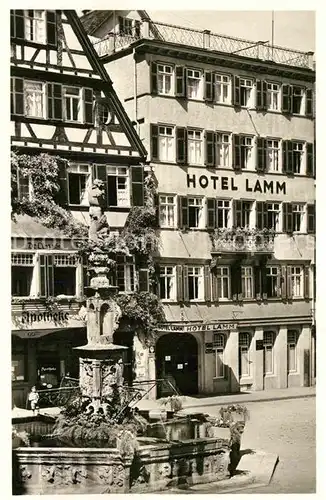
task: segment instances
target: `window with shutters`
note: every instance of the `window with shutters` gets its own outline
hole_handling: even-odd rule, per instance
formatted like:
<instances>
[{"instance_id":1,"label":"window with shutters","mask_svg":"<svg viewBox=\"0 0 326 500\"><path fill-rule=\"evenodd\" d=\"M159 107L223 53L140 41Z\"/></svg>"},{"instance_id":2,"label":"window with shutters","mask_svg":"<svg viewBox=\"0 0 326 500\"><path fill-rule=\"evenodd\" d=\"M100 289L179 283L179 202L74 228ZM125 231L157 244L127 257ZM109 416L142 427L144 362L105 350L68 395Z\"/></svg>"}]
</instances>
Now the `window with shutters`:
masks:
<instances>
[{"instance_id":1,"label":"window with shutters","mask_svg":"<svg viewBox=\"0 0 326 500\"><path fill-rule=\"evenodd\" d=\"M198 130L188 130L188 160L189 164L196 165L203 165L203 136L202 131Z\"/></svg>"},{"instance_id":2,"label":"window with shutters","mask_svg":"<svg viewBox=\"0 0 326 500\"><path fill-rule=\"evenodd\" d=\"M199 266L188 266L188 297L190 301L193 300L193 301L200 300L204 300L204 284L203 267Z\"/></svg>"},{"instance_id":3,"label":"window with shutters","mask_svg":"<svg viewBox=\"0 0 326 500\"><path fill-rule=\"evenodd\" d=\"M293 153L293 173L298 174L302 173L303 167L302 169L303 163L303 157L304 147L303 149L304 144L300 142L292 142Z\"/></svg>"},{"instance_id":4,"label":"window with shutters","mask_svg":"<svg viewBox=\"0 0 326 500\"><path fill-rule=\"evenodd\" d=\"M76 255L66 254L54 254L53 257L53 286L54 296L63 295L72 296L76 296L76 274L78 262L78 259Z\"/></svg>"},{"instance_id":5,"label":"window with shutters","mask_svg":"<svg viewBox=\"0 0 326 500\"><path fill-rule=\"evenodd\" d=\"M108 206L126 207L130 206L130 200L129 177L129 171L127 167L106 166L107 178L107 190Z\"/></svg>"},{"instance_id":6,"label":"window with shutters","mask_svg":"<svg viewBox=\"0 0 326 500\"><path fill-rule=\"evenodd\" d=\"M254 284L253 267L249 266L242 266L241 269L241 291L244 299L249 299L254 297Z\"/></svg>"},{"instance_id":7,"label":"window with shutters","mask_svg":"<svg viewBox=\"0 0 326 500\"><path fill-rule=\"evenodd\" d=\"M309 204L307 206L307 232L310 233L315 233L315 205Z\"/></svg>"},{"instance_id":8,"label":"window with shutters","mask_svg":"<svg viewBox=\"0 0 326 500\"><path fill-rule=\"evenodd\" d=\"M235 217L235 227L242 228L247 228L251 226L250 222L251 214L253 206L253 202L249 201L241 200L236 200L234 201L235 205L234 209Z\"/></svg>"},{"instance_id":9,"label":"window with shutters","mask_svg":"<svg viewBox=\"0 0 326 500\"><path fill-rule=\"evenodd\" d=\"M180 215L180 222L181 227L198 228L204 229L203 199L195 197L180 197L180 208L181 212Z\"/></svg>"},{"instance_id":10,"label":"window with shutters","mask_svg":"<svg viewBox=\"0 0 326 500\"><path fill-rule=\"evenodd\" d=\"M216 278L212 286L216 285L216 294L218 299L229 299L230 297L230 270L229 266L217 266L215 269L215 274Z\"/></svg>"},{"instance_id":11,"label":"window with shutters","mask_svg":"<svg viewBox=\"0 0 326 500\"><path fill-rule=\"evenodd\" d=\"M252 137L240 135L233 135L234 147L234 154L233 158L234 168L246 169L251 170L254 166L253 141Z\"/></svg>"},{"instance_id":12,"label":"window with shutters","mask_svg":"<svg viewBox=\"0 0 326 500\"><path fill-rule=\"evenodd\" d=\"M87 206L89 205L88 196L88 189L90 188L91 178L91 167L87 164L69 164L69 167L67 168L68 190L68 203L71 205L78 205Z\"/></svg>"},{"instance_id":13,"label":"window with shutters","mask_svg":"<svg viewBox=\"0 0 326 500\"><path fill-rule=\"evenodd\" d=\"M217 137L216 144L216 149L217 155L216 153L217 165L219 167L229 167L231 164L231 136L230 134L222 133L217 133L216 136Z\"/></svg>"},{"instance_id":14,"label":"window with shutters","mask_svg":"<svg viewBox=\"0 0 326 500\"><path fill-rule=\"evenodd\" d=\"M288 296L294 298L302 298L303 296L303 268L300 266L291 266L290 269L291 273L290 278L292 294L289 293Z\"/></svg>"},{"instance_id":15,"label":"window with shutters","mask_svg":"<svg viewBox=\"0 0 326 500\"><path fill-rule=\"evenodd\" d=\"M39 43L45 43L45 11L39 10L24 10L24 23L25 39L31 41Z\"/></svg>"},{"instance_id":16,"label":"window with shutters","mask_svg":"<svg viewBox=\"0 0 326 500\"><path fill-rule=\"evenodd\" d=\"M126 35L133 36L133 19L131 19L124 17L119 17L119 34L122 35Z\"/></svg>"},{"instance_id":17,"label":"window with shutters","mask_svg":"<svg viewBox=\"0 0 326 500\"><path fill-rule=\"evenodd\" d=\"M159 284L160 298L167 301L176 301L176 271L175 266L160 266Z\"/></svg>"},{"instance_id":18,"label":"window with shutters","mask_svg":"<svg viewBox=\"0 0 326 500\"><path fill-rule=\"evenodd\" d=\"M267 171L270 172L279 172L280 170L280 141L275 139L271 139L267 140Z\"/></svg>"},{"instance_id":19,"label":"window with shutters","mask_svg":"<svg viewBox=\"0 0 326 500\"><path fill-rule=\"evenodd\" d=\"M77 122L83 122L82 112L82 108L81 103L82 102L81 95L81 89L77 87L67 86L63 86L63 112L64 120L68 121Z\"/></svg>"},{"instance_id":20,"label":"window with shutters","mask_svg":"<svg viewBox=\"0 0 326 500\"><path fill-rule=\"evenodd\" d=\"M230 104L231 102L231 78L229 75L215 74L215 98L217 103Z\"/></svg>"},{"instance_id":21,"label":"window with shutters","mask_svg":"<svg viewBox=\"0 0 326 500\"><path fill-rule=\"evenodd\" d=\"M35 254L31 253L12 253L11 258L11 292L12 296L17 297L27 297L31 295L31 288L34 269L34 262Z\"/></svg>"},{"instance_id":22,"label":"window with shutters","mask_svg":"<svg viewBox=\"0 0 326 500\"><path fill-rule=\"evenodd\" d=\"M158 126L158 159L162 161L175 162L175 150L174 131L174 127L164 126Z\"/></svg>"},{"instance_id":23,"label":"window with shutters","mask_svg":"<svg viewBox=\"0 0 326 500\"><path fill-rule=\"evenodd\" d=\"M173 70L172 66L160 64L157 64L157 93L163 95L172 95L173 93L173 89L172 85L173 81Z\"/></svg>"},{"instance_id":24,"label":"window with shutters","mask_svg":"<svg viewBox=\"0 0 326 500\"><path fill-rule=\"evenodd\" d=\"M159 195L159 219L160 227L176 227L176 210L175 195Z\"/></svg>"},{"instance_id":25,"label":"window with shutters","mask_svg":"<svg viewBox=\"0 0 326 500\"><path fill-rule=\"evenodd\" d=\"M304 96L305 92L303 87L295 86L293 86L293 93L292 110L293 114L304 114Z\"/></svg>"},{"instance_id":26,"label":"window with shutters","mask_svg":"<svg viewBox=\"0 0 326 500\"><path fill-rule=\"evenodd\" d=\"M37 82L28 80L24 80L24 96L25 116L41 118L45 118L45 84L41 82Z\"/></svg>"},{"instance_id":27,"label":"window with shutters","mask_svg":"<svg viewBox=\"0 0 326 500\"><path fill-rule=\"evenodd\" d=\"M187 79L187 95L188 99L203 99L203 94L202 71L198 70L191 69L187 69L186 71Z\"/></svg>"},{"instance_id":28,"label":"window with shutters","mask_svg":"<svg viewBox=\"0 0 326 500\"><path fill-rule=\"evenodd\" d=\"M30 10L11 10L11 36L15 38L23 39L37 43L46 43L50 45L55 45L57 40L56 25L56 15L54 11Z\"/></svg>"},{"instance_id":29,"label":"window with shutters","mask_svg":"<svg viewBox=\"0 0 326 500\"><path fill-rule=\"evenodd\" d=\"M275 83L268 83L267 81L267 109L270 110L275 111L279 111L280 109L280 85Z\"/></svg>"},{"instance_id":30,"label":"window with shutters","mask_svg":"<svg viewBox=\"0 0 326 500\"><path fill-rule=\"evenodd\" d=\"M133 255L130 257L122 255L118 255L116 259L117 264L116 267L116 285L120 292L125 292L129 293L135 291L135 264Z\"/></svg>"},{"instance_id":31,"label":"window with shutters","mask_svg":"<svg viewBox=\"0 0 326 500\"><path fill-rule=\"evenodd\" d=\"M25 199L30 201L32 198L33 192L32 181L30 177L31 176L22 175L22 174L19 168L17 170L17 198L21 201Z\"/></svg>"},{"instance_id":32,"label":"window with shutters","mask_svg":"<svg viewBox=\"0 0 326 500\"><path fill-rule=\"evenodd\" d=\"M267 214L266 221L266 227L275 231L279 231L280 210L280 204L278 203L268 203L267 201L266 206L266 210Z\"/></svg>"},{"instance_id":33,"label":"window with shutters","mask_svg":"<svg viewBox=\"0 0 326 500\"><path fill-rule=\"evenodd\" d=\"M287 335L287 369L288 373L295 372L297 372L297 344L299 336L298 332L295 330L288 330Z\"/></svg>"},{"instance_id":34,"label":"window with shutters","mask_svg":"<svg viewBox=\"0 0 326 500\"><path fill-rule=\"evenodd\" d=\"M303 228L304 210L304 204L292 204L293 224L293 232L303 232Z\"/></svg>"},{"instance_id":35,"label":"window with shutters","mask_svg":"<svg viewBox=\"0 0 326 500\"><path fill-rule=\"evenodd\" d=\"M275 298L280 296L280 281L281 275L279 266L266 266L266 293L268 298Z\"/></svg>"},{"instance_id":36,"label":"window with shutters","mask_svg":"<svg viewBox=\"0 0 326 500\"><path fill-rule=\"evenodd\" d=\"M215 378L225 378L225 370L224 355L226 342L226 338L225 334L219 333L213 333L213 348L215 360Z\"/></svg>"},{"instance_id":37,"label":"window with shutters","mask_svg":"<svg viewBox=\"0 0 326 500\"><path fill-rule=\"evenodd\" d=\"M225 229L229 227L230 227L231 219L231 201L229 200L225 200L217 199L216 203L217 205L217 212L216 227L221 229Z\"/></svg>"},{"instance_id":38,"label":"window with shutters","mask_svg":"<svg viewBox=\"0 0 326 500\"><path fill-rule=\"evenodd\" d=\"M275 333L272 331L265 331L263 334L264 359L264 364L263 368L264 372L264 375L269 375L274 373L274 351Z\"/></svg>"},{"instance_id":39,"label":"window with shutters","mask_svg":"<svg viewBox=\"0 0 326 500\"><path fill-rule=\"evenodd\" d=\"M245 107L249 107L253 105L253 80L244 78L240 78L240 105Z\"/></svg>"},{"instance_id":40,"label":"window with shutters","mask_svg":"<svg viewBox=\"0 0 326 500\"><path fill-rule=\"evenodd\" d=\"M250 370L250 350L249 352L251 341L251 337L250 333L244 332L239 332L239 377L247 377L251 375Z\"/></svg>"}]
</instances>

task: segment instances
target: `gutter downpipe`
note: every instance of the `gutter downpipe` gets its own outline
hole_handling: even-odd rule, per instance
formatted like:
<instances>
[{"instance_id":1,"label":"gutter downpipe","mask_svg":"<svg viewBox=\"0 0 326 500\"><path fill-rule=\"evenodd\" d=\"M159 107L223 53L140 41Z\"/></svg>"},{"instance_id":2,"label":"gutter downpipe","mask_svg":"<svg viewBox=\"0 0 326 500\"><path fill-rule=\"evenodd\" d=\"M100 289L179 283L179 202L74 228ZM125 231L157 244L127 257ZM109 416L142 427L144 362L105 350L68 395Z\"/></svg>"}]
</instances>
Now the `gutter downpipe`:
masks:
<instances>
[{"instance_id":1,"label":"gutter downpipe","mask_svg":"<svg viewBox=\"0 0 326 500\"><path fill-rule=\"evenodd\" d=\"M136 52L134 47L132 52L133 56L134 64L134 73L133 77L134 91L134 121L136 125L136 129L138 136L139 134L139 125L137 119L138 121L138 109L137 90L137 71Z\"/></svg>"}]
</instances>

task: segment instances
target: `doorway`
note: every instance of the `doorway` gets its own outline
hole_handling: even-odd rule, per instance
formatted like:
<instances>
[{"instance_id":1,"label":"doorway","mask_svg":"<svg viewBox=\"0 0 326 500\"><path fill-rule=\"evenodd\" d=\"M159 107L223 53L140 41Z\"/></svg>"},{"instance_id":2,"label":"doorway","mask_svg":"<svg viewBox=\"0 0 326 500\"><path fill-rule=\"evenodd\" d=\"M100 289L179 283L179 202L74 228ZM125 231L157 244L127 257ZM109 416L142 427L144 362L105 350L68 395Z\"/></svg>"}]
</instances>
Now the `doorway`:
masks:
<instances>
[{"instance_id":1,"label":"doorway","mask_svg":"<svg viewBox=\"0 0 326 500\"><path fill-rule=\"evenodd\" d=\"M131 386L133 381L134 376L133 369L133 339L134 335L133 332L127 331L122 331L118 330L113 333L113 343L115 344L124 346L128 348L123 354L123 372L124 384Z\"/></svg>"},{"instance_id":2,"label":"doorway","mask_svg":"<svg viewBox=\"0 0 326 500\"><path fill-rule=\"evenodd\" d=\"M180 394L185 395L192 395L198 393L198 347L196 339L191 334L185 333L172 333L164 335L158 339L156 346L156 370L157 378L167 380L175 387ZM173 394L173 390L169 384L158 384L157 393L158 398Z\"/></svg>"}]
</instances>

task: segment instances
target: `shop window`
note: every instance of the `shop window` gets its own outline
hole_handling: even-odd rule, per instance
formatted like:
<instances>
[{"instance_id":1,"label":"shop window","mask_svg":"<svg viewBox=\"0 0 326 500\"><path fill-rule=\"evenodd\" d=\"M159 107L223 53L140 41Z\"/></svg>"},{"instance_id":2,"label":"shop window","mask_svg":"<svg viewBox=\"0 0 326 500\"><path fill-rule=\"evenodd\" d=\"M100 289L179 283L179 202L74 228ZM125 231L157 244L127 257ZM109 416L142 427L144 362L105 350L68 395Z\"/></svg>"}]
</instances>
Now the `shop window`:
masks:
<instances>
[{"instance_id":1,"label":"shop window","mask_svg":"<svg viewBox=\"0 0 326 500\"><path fill-rule=\"evenodd\" d=\"M249 352L251 340L251 335L248 333L241 333L243 332L239 333L239 377L251 376L250 375L250 354Z\"/></svg>"},{"instance_id":2,"label":"shop window","mask_svg":"<svg viewBox=\"0 0 326 500\"><path fill-rule=\"evenodd\" d=\"M225 347L225 335L220 333L214 333L213 338L213 348L215 360L215 378L224 378L226 374L225 371L224 355Z\"/></svg>"},{"instance_id":3,"label":"shop window","mask_svg":"<svg viewBox=\"0 0 326 500\"><path fill-rule=\"evenodd\" d=\"M298 332L294 330L289 330L287 333L287 362L288 372L297 372L297 348L298 336Z\"/></svg>"},{"instance_id":4,"label":"shop window","mask_svg":"<svg viewBox=\"0 0 326 500\"><path fill-rule=\"evenodd\" d=\"M11 377L13 382L23 382L27 381L27 369L28 365L27 360L27 351L25 345L19 343L12 346L11 366Z\"/></svg>"},{"instance_id":5,"label":"shop window","mask_svg":"<svg viewBox=\"0 0 326 500\"><path fill-rule=\"evenodd\" d=\"M271 331L265 331L263 335L264 357L264 375L273 374L274 372L274 350L273 352L275 337L275 333Z\"/></svg>"},{"instance_id":6,"label":"shop window","mask_svg":"<svg viewBox=\"0 0 326 500\"><path fill-rule=\"evenodd\" d=\"M161 266L160 269L159 285L160 293L160 298L163 300L169 300L171 301L176 300L176 283L175 266Z\"/></svg>"},{"instance_id":7,"label":"shop window","mask_svg":"<svg viewBox=\"0 0 326 500\"><path fill-rule=\"evenodd\" d=\"M32 280L33 276L34 266L34 254L22 253L13 253L11 257L11 280L12 285L11 289L12 296L28 297L31 293Z\"/></svg>"}]
</instances>

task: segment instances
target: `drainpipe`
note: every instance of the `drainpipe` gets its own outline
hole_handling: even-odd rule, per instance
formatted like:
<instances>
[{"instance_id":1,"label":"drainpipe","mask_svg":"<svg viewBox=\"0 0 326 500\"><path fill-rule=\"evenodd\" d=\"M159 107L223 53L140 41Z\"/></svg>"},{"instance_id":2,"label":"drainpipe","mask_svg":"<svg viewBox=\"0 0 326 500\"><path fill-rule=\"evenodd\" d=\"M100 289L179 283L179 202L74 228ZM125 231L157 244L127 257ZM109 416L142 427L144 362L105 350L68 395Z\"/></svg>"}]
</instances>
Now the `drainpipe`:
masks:
<instances>
[{"instance_id":1,"label":"drainpipe","mask_svg":"<svg viewBox=\"0 0 326 500\"><path fill-rule=\"evenodd\" d=\"M134 89L134 116L133 121L135 122L136 126L136 130L139 135L139 125L137 120L138 118L138 110L137 91L137 68L136 55L135 48L133 48L134 71L133 79Z\"/></svg>"}]
</instances>

